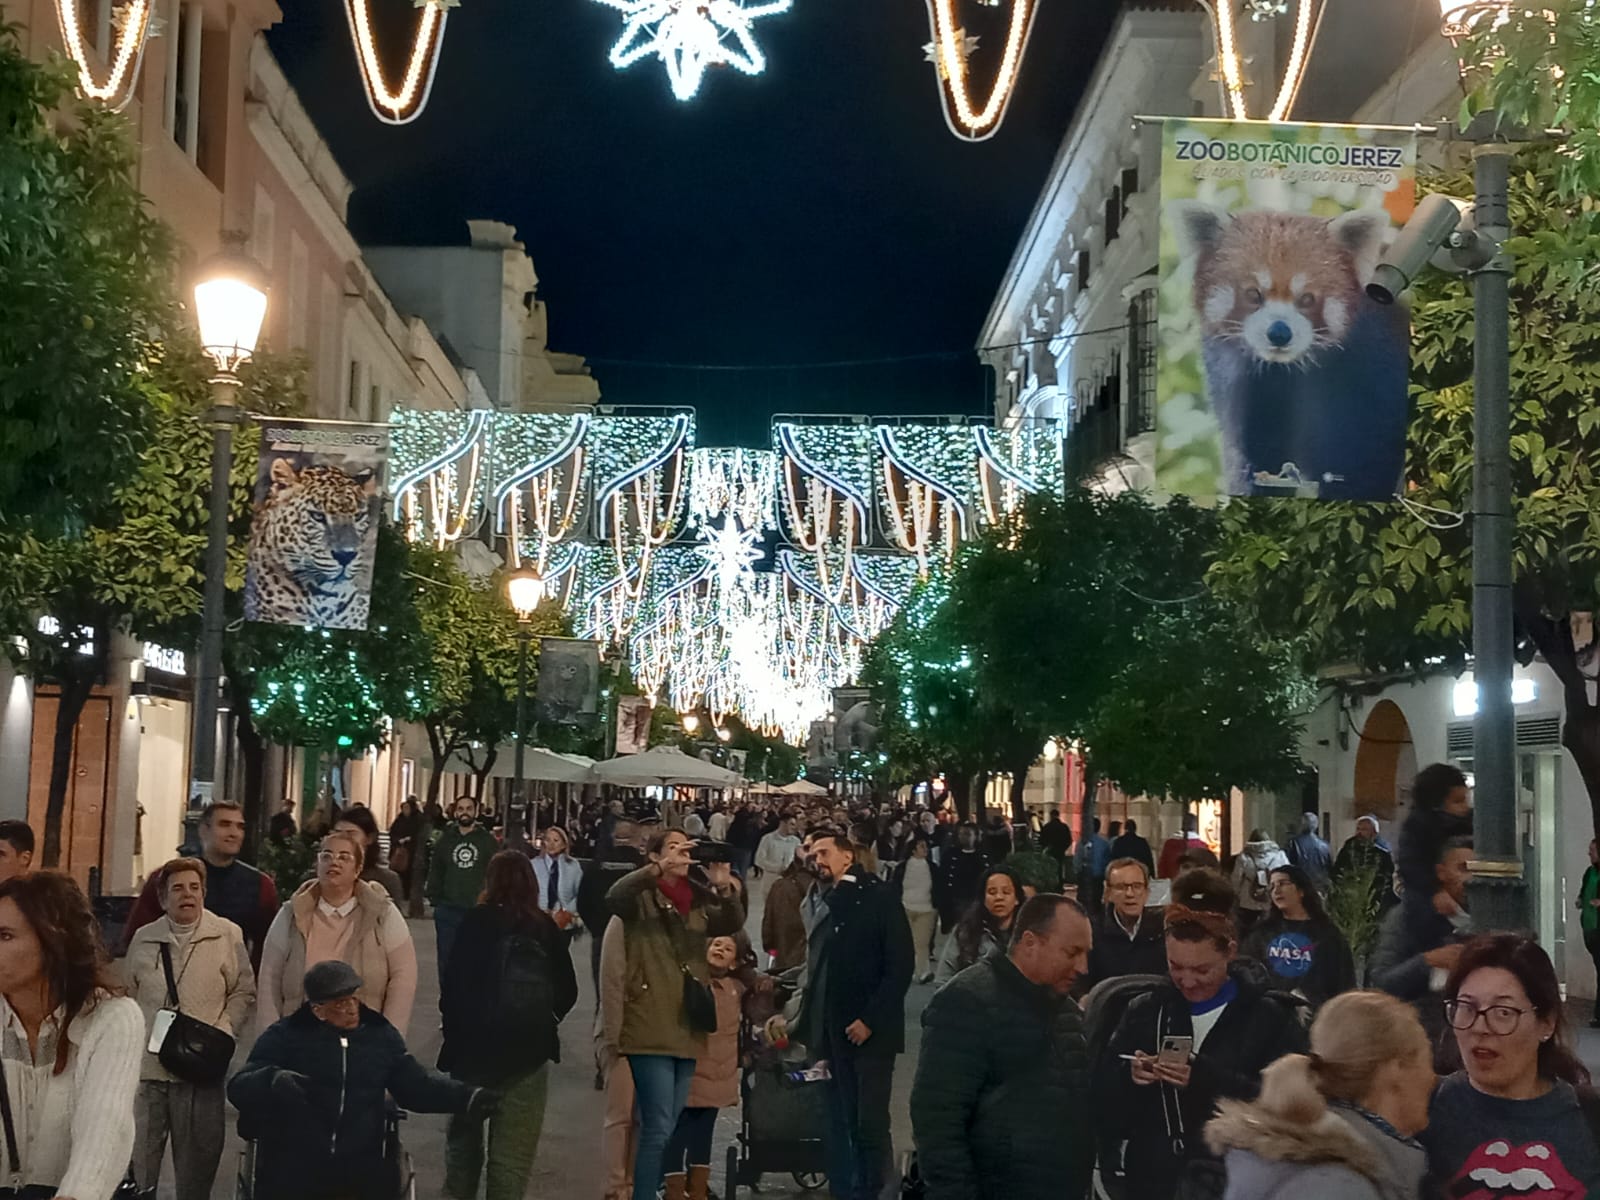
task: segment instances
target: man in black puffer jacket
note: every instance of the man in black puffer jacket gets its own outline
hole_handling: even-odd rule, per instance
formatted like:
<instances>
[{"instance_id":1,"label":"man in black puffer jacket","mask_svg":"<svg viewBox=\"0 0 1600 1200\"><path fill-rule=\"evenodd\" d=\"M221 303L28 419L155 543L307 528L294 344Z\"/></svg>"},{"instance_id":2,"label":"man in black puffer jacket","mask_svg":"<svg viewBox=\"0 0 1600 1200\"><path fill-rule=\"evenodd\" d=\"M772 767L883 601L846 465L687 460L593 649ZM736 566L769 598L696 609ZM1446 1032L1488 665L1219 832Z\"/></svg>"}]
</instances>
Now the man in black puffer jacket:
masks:
<instances>
[{"instance_id":1,"label":"man in black puffer jacket","mask_svg":"<svg viewBox=\"0 0 1600 1200\"><path fill-rule=\"evenodd\" d=\"M1080 1009L1068 994L1085 967L1092 937L1089 922L1076 901L1045 893L1028 901L1015 918L1009 954L986 957L960 973L935 995L922 1016L924 1035L910 1103L919 1166L929 1200L1079 1200L1087 1194L1095 1156L1089 1102L1091 1069Z\"/></svg>"},{"instance_id":2,"label":"man in black puffer jacket","mask_svg":"<svg viewBox=\"0 0 1600 1200\"><path fill-rule=\"evenodd\" d=\"M397 1183L385 1169L385 1093L409 1111L490 1115L499 1100L496 1094L429 1070L408 1053L401 1035L381 1014L361 1005L356 995L363 981L350 965L332 959L315 965L305 975L303 1007L263 1032L242 1070L228 1083L228 1099L240 1110L242 1135L258 1140L253 1200L328 1200L351 1197L361 1200L392 1200Z\"/></svg>"}]
</instances>

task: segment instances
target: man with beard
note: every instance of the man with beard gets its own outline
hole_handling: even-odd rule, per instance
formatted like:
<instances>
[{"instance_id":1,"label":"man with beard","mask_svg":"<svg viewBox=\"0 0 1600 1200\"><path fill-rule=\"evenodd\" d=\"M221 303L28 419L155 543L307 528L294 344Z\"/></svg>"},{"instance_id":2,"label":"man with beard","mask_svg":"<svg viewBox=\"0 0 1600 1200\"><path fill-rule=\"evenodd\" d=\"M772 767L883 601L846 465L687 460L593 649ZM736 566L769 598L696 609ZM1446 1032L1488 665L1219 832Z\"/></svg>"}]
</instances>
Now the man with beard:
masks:
<instances>
[{"instance_id":1,"label":"man with beard","mask_svg":"<svg viewBox=\"0 0 1600 1200\"><path fill-rule=\"evenodd\" d=\"M489 861L500 848L493 835L477 823L477 800L468 795L456 801L453 810L456 826L444 830L433 848L425 893L434 910L437 943L438 973L442 984L456 932L466 915L477 903L482 892Z\"/></svg>"}]
</instances>

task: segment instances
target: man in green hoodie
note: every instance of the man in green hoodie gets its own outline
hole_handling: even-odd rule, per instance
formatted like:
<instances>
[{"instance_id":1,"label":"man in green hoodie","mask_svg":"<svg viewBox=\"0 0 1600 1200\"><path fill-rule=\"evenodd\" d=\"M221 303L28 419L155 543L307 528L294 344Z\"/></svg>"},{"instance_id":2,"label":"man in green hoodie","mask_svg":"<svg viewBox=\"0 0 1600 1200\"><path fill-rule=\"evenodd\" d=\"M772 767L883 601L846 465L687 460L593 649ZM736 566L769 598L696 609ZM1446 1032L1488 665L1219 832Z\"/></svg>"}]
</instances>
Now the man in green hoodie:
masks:
<instances>
[{"instance_id":1,"label":"man in green hoodie","mask_svg":"<svg viewBox=\"0 0 1600 1200\"><path fill-rule=\"evenodd\" d=\"M488 863L500 847L491 833L477 824L477 800L462 796L452 809L456 825L443 831L432 848L425 894L433 908L437 942L437 963L441 987L450 953L458 929L467 912L476 905L482 891Z\"/></svg>"}]
</instances>

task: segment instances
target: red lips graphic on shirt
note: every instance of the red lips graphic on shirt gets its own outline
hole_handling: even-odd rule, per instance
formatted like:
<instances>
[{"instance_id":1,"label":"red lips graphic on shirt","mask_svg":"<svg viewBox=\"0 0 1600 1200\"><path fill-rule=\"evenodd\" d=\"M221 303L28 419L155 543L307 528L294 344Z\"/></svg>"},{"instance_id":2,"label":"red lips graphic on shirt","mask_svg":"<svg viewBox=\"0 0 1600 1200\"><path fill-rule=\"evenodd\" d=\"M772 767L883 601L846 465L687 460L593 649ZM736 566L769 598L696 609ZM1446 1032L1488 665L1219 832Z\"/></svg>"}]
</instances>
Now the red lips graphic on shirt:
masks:
<instances>
[{"instance_id":1,"label":"red lips graphic on shirt","mask_svg":"<svg viewBox=\"0 0 1600 1200\"><path fill-rule=\"evenodd\" d=\"M1525 1196L1539 1200L1584 1200L1586 1188L1567 1171L1553 1147L1540 1141L1516 1146L1504 1140L1494 1140L1479 1146L1469 1157L1448 1191L1453 1200L1520 1200Z\"/></svg>"}]
</instances>

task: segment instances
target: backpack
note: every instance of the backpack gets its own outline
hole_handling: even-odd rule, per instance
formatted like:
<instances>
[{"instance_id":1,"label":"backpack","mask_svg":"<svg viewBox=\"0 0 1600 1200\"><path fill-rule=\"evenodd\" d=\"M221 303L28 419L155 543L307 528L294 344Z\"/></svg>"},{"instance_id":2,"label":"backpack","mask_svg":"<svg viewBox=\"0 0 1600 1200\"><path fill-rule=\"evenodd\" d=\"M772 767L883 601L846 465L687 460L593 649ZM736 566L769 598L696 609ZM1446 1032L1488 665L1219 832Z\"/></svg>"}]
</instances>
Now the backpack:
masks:
<instances>
[{"instance_id":1,"label":"backpack","mask_svg":"<svg viewBox=\"0 0 1600 1200\"><path fill-rule=\"evenodd\" d=\"M553 1041L555 1032L554 991L549 962L542 941L532 934L515 930L501 937L498 966L487 1031L493 1039L535 1045L547 1045Z\"/></svg>"}]
</instances>

